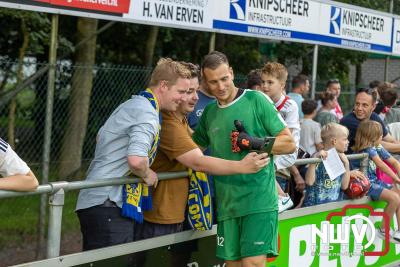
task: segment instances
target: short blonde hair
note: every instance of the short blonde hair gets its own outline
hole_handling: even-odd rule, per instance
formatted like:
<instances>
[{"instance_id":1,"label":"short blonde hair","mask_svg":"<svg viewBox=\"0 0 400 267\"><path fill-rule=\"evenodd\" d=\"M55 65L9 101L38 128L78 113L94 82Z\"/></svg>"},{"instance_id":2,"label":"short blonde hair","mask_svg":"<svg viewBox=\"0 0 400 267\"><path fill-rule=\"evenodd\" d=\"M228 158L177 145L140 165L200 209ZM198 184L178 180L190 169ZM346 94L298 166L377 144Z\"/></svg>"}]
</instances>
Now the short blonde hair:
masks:
<instances>
[{"instance_id":1,"label":"short blonde hair","mask_svg":"<svg viewBox=\"0 0 400 267\"><path fill-rule=\"evenodd\" d=\"M167 81L168 85L171 86L175 84L178 78L189 79L191 78L191 72L187 67L180 63L169 58L161 58L157 63L157 64L151 75L151 78L149 84L150 87L157 86L162 81Z\"/></svg>"},{"instance_id":2,"label":"short blonde hair","mask_svg":"<svg viewBox=\"0 0 400 267\"><path fill-rule=\"evenodd\" d=\"M383 132L381 124L375 121L369 120L367 120L360 123L357 129L356 135L354 141L355 139L355 143L352 149L354 152L358 152L373 145L376 145L374 144L383 134Z\"/></svg>"},{"instance_id":3,"label":"short blonde hair","mask_svg":"<svg viewBox=\"0 0 400 267\"><path fill-rule=\"evenodd\" d=\"M262 74L269 75L274 77L282 83L285 85L287 80L288 74L287 70L285 66L277 62L267 62L263 67L261 71L262 71Z\"/></svg>"},{"instance_id":4,"label":"short blonde hair","mask_svg":"<svg viewBox=\"0 0 400 267\"><path fill-rule=\"evenodd\" d=\"M337 123L332 122L323 126L321 130L321 138L324 144L326 144L334 138L337 138L341 133L346 135L347 137L349 134L349 130L344 126Z\"/></svg>"}]
</instances>

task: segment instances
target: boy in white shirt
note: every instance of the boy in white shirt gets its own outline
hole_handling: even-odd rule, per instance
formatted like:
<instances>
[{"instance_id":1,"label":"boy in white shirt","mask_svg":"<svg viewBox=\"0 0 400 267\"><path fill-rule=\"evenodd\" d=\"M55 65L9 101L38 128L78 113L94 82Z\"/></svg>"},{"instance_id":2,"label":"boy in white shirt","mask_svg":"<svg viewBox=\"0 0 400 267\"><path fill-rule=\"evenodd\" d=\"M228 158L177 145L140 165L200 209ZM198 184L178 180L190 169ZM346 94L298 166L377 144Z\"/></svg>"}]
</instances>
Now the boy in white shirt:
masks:
<instances>
[{"instance_id":1,"label":"boy in white shirt","mask_svg":"<svg viewBox=\"0 0 400 267\"><path fill-rule=\"evenodd\" d=\"M269 96L273 101L275 106L282 116L291 132L297 147L299 147L300 135L300 129L298 107L295 101L284 94L286 82L288 74L286 68L281 63L271 62L264 65L262 69L261 78L263 82L260 90ZM285 190L291 174L293 175L296 186L295 190L302 193L305 187L305 183L294 163L297 158L297 148L294 153L286 155L274 156L274 162L276 170L276 179L279 184L281 189ZM280 212L289 208L293 205L293 201L287 201L291 198L277 187L280 199L278 202Z\"/></svg>"}]
</instances>

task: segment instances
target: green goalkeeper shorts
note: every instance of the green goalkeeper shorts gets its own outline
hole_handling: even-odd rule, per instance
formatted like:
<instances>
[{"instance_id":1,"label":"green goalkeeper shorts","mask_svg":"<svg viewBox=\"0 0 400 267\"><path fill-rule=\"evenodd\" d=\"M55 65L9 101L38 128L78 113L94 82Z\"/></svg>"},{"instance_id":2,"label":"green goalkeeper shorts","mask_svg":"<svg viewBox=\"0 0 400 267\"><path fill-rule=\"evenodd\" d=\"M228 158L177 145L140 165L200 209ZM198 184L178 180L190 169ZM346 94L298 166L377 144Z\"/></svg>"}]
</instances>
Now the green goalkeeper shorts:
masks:
<instances>
[{"instance_id":1,"label":"green goalkeeper shorts","mask_svg":"<svg viewBox=\"0 0 400 267\"><path fill-rule=\"evenodd\" d=\"M278 212L276 211L269 212L257 213L218 222L217 235L217 257L227 260L237 260L248 257L264 255L268 257L273 257L278 255Z\"/></svg>"}]
</instances>

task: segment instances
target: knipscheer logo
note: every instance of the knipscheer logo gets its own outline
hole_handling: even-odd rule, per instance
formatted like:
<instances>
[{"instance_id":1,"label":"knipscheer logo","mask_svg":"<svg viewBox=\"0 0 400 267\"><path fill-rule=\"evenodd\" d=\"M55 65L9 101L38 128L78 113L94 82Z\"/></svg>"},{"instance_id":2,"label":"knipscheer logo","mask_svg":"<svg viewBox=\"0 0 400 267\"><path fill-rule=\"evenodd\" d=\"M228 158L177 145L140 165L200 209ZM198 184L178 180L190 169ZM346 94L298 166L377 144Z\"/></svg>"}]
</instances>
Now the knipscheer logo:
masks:
<instances>
[{"instance_id":1,"label":"knipscheer logo","mask_svg":"<svg viewBox=\"0 0 400 267\"><path fill-rule=\"evenodd\" d=\"M341 8L338 8L333 6L331 7L330 24L330 33L333 34L338 35L340 34L341 22Z\"/></svg>"},{"instance_id":2,"label":"knipscheer logo","mask_svg":"<svg viewBox=\"0 0 400 267\"><path fill-rule=\"evenodd\" d=\"M230 0L230 18L233 19L241 20L245 20L246 6L246 0Z\"/></svg>"}]
</instances>

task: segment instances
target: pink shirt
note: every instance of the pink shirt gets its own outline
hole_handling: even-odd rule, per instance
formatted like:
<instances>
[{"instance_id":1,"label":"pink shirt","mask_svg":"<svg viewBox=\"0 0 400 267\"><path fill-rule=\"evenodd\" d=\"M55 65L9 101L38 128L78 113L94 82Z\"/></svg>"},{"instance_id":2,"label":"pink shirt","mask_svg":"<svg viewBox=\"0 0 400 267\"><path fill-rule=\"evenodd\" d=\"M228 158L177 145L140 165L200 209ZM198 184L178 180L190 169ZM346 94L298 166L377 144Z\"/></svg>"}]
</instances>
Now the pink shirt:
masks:
<instances>
[{"instance_id":1,"label":"pink shirt","mask_svg":"<svg viewBox=\"0 0 400 267\"><path fill-rule=\"evenodd\" d=\"M331 110L331 114L332 113L339 119L337 120L341 120L343 117L343 113L341 108L338 102L337 103L334 109Z\"/></svg>"}]
</instances>

